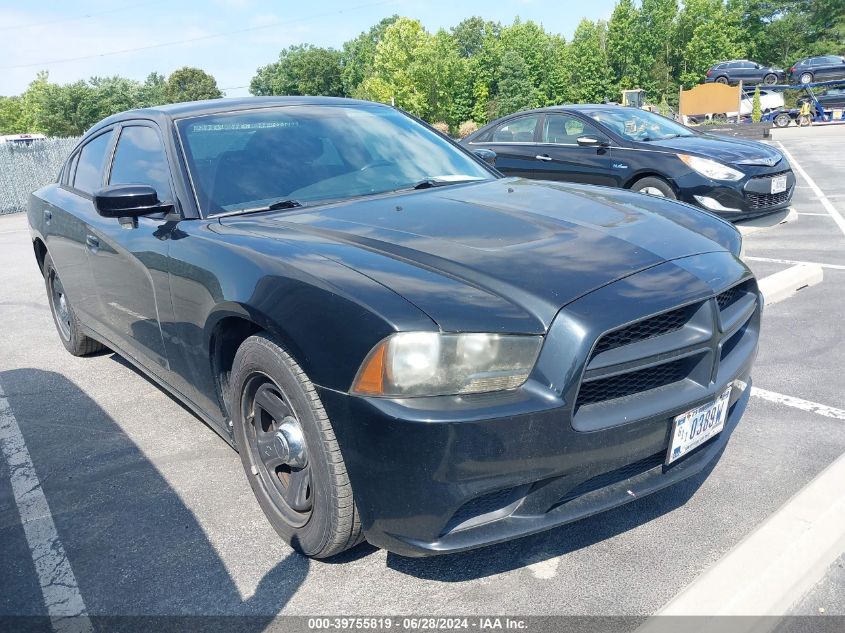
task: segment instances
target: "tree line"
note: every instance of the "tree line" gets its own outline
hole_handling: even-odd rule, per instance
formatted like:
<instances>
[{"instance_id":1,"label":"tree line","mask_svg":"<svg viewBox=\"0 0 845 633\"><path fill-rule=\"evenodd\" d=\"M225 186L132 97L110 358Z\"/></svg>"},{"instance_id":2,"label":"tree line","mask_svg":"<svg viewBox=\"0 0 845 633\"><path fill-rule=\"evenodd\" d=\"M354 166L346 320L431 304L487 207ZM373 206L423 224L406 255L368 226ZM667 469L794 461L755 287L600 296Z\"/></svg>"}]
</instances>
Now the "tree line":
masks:
<instances>
[{"instance_id":1,"label":"tree line","mask_svg":"<svg viewBox=\"0 0 845 633\"><path fill-rule=\"evenodd\" d=\"M77 136L105 117L124 110L185 101L219 98L223 96L213 76L200 69L185 67L175 71L167 78L156 72L150 73L143 83L119 76L97 77L62 85L50 82L47 71L40 71L21 96L0 97L0 134L37 132L56 137Z\"/></svg>"},{"instance_id":2,"label":"tree line","mask_svg":"<svg viewBox=\"0 0 845 633\"><path fill-rule=\"evenodd\" d=\"M700 84L712 63L739 57L786 68L797 59L814 54L838 54L845 51L845 0L618 0L609 20L581 20L570 41L535 22L516 19L508 25L471 16L450 29L428 32L418 20L393 15L336 49L304 44L282 50L277 60L258 69L249 86L252 95L312 95L345 96L392 103L430 122L441 122L455 132L462 123L481 124L513 111L561 103L619 101L621 89L644 88L652 101L675 104L679 87ZM154 73L143 84L116 77L55 87L41 74L17 103L30 132L79 133L102 116L121 109L187 99L189 92L165 89L172 81ZM220 96L212 77L209 82L201 98ZM4 115L8 99L0 100L0 129L8 129ZM42 94L27 100L31 90ZM75 92L89 95L85 98L72 96Z\"/></svg>"}]
</instances>

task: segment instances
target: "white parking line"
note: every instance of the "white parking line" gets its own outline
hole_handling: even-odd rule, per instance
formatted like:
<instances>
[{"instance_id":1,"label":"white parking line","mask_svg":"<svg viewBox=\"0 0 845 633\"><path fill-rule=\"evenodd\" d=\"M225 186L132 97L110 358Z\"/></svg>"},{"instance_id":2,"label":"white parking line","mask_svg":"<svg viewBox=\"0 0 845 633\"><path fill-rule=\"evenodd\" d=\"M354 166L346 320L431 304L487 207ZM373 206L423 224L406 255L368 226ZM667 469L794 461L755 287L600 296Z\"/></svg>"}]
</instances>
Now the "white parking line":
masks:
<instances>
[{"instance_id":1,"label":"white parking line","mask_svg":"<svg viewBox=\"0 0 845 633\"><path fill-rule=\"evenodd\" d=\"M827 213L819 213L803 212L799 212L798 215L805 216L809 216L828 217L832 217Z\"/></svg>"},{"instance_id":2,"label":"white parking line","mask_svg":"<svg viewBox=\"0 0 845 633\"><path fill-rule=\"evenodd\" d=\"M807 173L784 146L781 142L777 141L778 145L793 167L802 177L806 181L828 213L835 221L845 235L845 219L837 210L811 177Z\"/></svg>"},{"instance_id":3,"label":"white parking line","mask_svg":"<svg viewBox=\"0 0 845 633\"><path fill-rule=\"evenodd\" d=\"M787 395L770 391L756 387L752 387L751 395L759 397L775 403L785 405L839 420L845 420L845 410L840 409Z\"/></svg>"},{"instance_id":4,"label":"white parking line","mask_svg":"<svg viewBox=\"0 0 845 633\"><path fill-rule=\"evenodd\" d=\"M749 256L745 256L743 260L771 263L794 265L810 265L837 270L845 270L845 265L830 264L822 263L793 260L776 258L772 258Z\"/></svg>"},{"instance_id":5,"label":"white parking line","mask_svg":"<svg viewBox=\"0 0 845 633\"><path fill-rule=\"evenodd\" d=\"M10 475L11 486L26 539L29 546L46 608L55 631L65 633L85 633L93 631L79 588L63 546L58 536L55 524L18 424L0 384L0 447L7 463Z\"/></svg>"}]
</instances>

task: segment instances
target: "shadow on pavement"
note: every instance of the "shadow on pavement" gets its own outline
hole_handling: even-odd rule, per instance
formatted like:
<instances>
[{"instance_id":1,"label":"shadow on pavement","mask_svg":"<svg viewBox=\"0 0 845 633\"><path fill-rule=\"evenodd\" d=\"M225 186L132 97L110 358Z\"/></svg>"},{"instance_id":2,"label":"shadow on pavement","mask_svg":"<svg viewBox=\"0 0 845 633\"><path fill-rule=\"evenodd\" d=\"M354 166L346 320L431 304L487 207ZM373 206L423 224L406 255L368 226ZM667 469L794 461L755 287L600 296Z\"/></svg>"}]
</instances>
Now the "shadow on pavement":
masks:
<instances>
[{"instance_id":1,"label":"shadow on pavement","mask_svg":"<svg viewBox=\"0 0 845 633\"><path fill-rule=\"evenodd\" d=\"M244 599L200 524L152 463L111 418L79 388L61 374L33 369L20 369L0 372L0 382L23 434L89 615L156 615L254 616L238 620L237 630L263 630L297 591L308 573L309 561L292 551L263 577L252 596ZM2 604L15 610L0 617L34 612L25 602L33 600L31 591L17 599L8 595ZM4 592L15 592L17 587L33 587L33 583L17 578L0 578ZM14 512L15 503L7 488L0 488L0 508ZM17 566L27 574L36 575L31 560ZM13 548L0 547L0 552L26 552L25 546ZM0 533L14 534L14 526L0 526Z\"/></svg>"}]
</instances>

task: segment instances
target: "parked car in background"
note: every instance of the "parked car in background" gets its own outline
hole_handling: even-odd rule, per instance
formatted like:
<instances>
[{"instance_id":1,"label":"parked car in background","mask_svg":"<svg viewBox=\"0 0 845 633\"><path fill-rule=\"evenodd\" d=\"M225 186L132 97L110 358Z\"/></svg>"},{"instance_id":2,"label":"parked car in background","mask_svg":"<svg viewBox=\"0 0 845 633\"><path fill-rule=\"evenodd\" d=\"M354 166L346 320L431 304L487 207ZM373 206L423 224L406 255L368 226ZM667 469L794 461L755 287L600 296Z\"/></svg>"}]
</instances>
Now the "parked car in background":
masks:
<instances>
[{"instance_id":1,"label":"parked car in background","mask_svg":"<svg viewBox=\"0 0 845 633\"><path fill-rule=\"evenodd\" d=\"M732 85L740 83L747 84L761 84L773 85L785 80L787 74L783 69L767 66L748 60L732 60L716 64L706 71L705 83L713 82Z\"/></svg>"},{"instance_id":2,"label":"parked car in background","mask_svg":"<svg viewBox=\"0 0 845 633\"><path fill-rule=\"evenodd\" d=\"M608 185L680 200L733 220L769 213L788 206L794 190L795 178L787 161L779 151L761 143L700 133L657 114L634 108L608 105L574 105L552 107L513 114L493 122L461 141L467 147L488 149L496 152L496 167L505 174L541 179Z\"/></svg>"},{"instance_id":3,"label":"parked car in background","mask_svg":"<svg viewBox=\"0 0 845 633\"><path fill-rule=\"evenodd\" d=\"M790 77L793 82L806 84L811 82L845 78L845 57L836 55L829 55L825 56L818 56L805 58L795 63L789 70Z\"/></svg>"},{"instance_id":4,"label":"parked car in background","mask_svg":"<svg viewBox=\"0 0 845 633\"><path fill-rule=\"evenodd\" d=\"M824 89L814 93L815 98L821 106L826 109L841 108L845 108L845 85L838 87L832 87ZM806 102L810 102L813 107L812 99L808 96L801 96L796 101L796 107L799 108Z\"/></svg>"},{"instance_id":5,"label":"parked car in background","mask_svg":"<svg viewBox=\"0 0 845 633\"><path fill-rule=\"evenodd\" d=\"M185 404L239 450L245 474L270 523L297 551L323 559L366 540L395 552L415 556L464 550L533 533L611 509L701 472L721 454L744 409L758 340L762 299L752 272L739 259L742 237L730 223L672 201L612 189L504 178L476 155L406 114L383 104L318 97L256 97L176 104L118 114L92 126L71 154L56 181L31 195L28 213L32 242L59 338L70 353L81 356L107 345ZM728 169L692 159L699 170ZM564 120L549 121L564 134Z\"/></svg>"},{"instance_id":6,"label":"parked car in background","mask_svg":"<svg viewBox=\"0 0 845 633\"><path fill-rule=\"evenodd\" d=\"M761 111L764 113L783 108L785 103L783 93L778 91L760 88L760 103ZM744 89L740 109L740 114L745 115L750 115L753 111L753 101L755 89Z\"/></svg>"}]
</instances>

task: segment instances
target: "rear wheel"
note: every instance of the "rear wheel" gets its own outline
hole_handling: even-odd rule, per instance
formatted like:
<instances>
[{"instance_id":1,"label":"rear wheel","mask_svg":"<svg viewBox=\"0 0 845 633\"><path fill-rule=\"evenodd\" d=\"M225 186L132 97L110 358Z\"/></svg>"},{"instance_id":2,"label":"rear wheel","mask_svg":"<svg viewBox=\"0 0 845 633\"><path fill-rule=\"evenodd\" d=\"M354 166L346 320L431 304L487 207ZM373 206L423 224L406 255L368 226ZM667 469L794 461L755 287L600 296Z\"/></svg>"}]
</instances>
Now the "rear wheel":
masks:
<instances>
[{"instance_id":1,"label":"rear wheel","mask_svg":"<svg viewBox=\"0 0 845 633\"><path fill-rule=\"evenodd\" d=\"M763 83L766 85L772 85L776 84L777 80L777 76L772 73L770 73L765 75L763 79Z\"/></svg>"},{"instance_id":2,"label":"rear wheel","mask_svg":"<svg viewBox=\"0 0 845 633\"><path fill-rule=\"evenodd\" d=\"M49 254L46 254L43 266L44 277L52 316L61 341L68 352L75 356L84 356L105 349L103 345L82 333L78 319L70 303L61 280Z\"/></svg>"},{"instance_id":3,"label":"rear wheel","mask_svg":"<svg viewBox=\"0 0 845 633\"><path fill-rule=\"evenodd\" d=\"M645 177L634 183L631 187L632 191L648 194L650 195L672 199L676 199L676 195L668 182L658 177Z\"/></svg>"},{"instance_id":4,"label":"rear wheel","mask_svg":"<svg viewBox=\"0 0 845 633\"><path fill-rule=\"evenodd\" d=\"M728 78L725 76L720 76L715 79L716 83L717 83L725 85L729 83Z\"/></svg>"},{"instance_id":5,"label":"rear wheel","mask_svg":"<svg viewBox=\"0 0 845 633\"><path fill-rule=\"evenodd\" d=\"M258 502L274 529L295 549L306 556L324 558L337 554L361 542L363 537L348 476L331 423L310 380L284 348L265 335L257 335L246 339L236 354L232 371L233 417L234 433L244 468Z\"/></svg>"},{"instance_id":6,"label":"rear wheel","mask_svg":"<svg viewBox=\"0 0 845 633\"><path fill-rule=\"evenodd\" d=\"M810 72L805 72L800 75L800 81L802 84L806 84L812 82L813 80L813 74Z\"/></svg>"},{"instance_id":7,"label":"rear wheel","mask_svg":"<svg viewBox=\"0 0 845 633\"><path fill-rule=\"evenodd\" d=\"M776 115L773 122L776 127L783 128L788 127L791 122L791 118L788 114L784 113L779 113L781 114Z\"/></svg>"}]
</instances>

